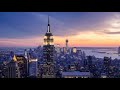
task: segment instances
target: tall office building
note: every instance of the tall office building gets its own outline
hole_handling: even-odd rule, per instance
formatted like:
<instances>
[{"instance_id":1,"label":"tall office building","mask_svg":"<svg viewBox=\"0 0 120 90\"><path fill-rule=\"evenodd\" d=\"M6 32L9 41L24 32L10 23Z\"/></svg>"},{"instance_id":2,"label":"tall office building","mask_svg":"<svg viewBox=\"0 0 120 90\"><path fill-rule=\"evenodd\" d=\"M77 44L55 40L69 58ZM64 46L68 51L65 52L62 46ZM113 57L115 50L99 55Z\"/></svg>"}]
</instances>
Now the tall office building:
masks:
<instances>
[{"instance_id":1,"label":"tall office building","mask_svg":"<svg viewBox=\"0 0 120 90\"><path fill-rule=\"evenodd\" d=\"M18 66L20 71L20 77L22 78L26 78L28 75L28 63L27 59L23 56L21 55L17 55L16 57Z\"/></svg>"},{"instance_id":2,"label":"tall office building","mask_svg":"<svg viewBox=\"0 0 120 90\"><path fill-rule=\"evenodd\" d=\"M5 61L0 65L1 73L1 78L8 78L8 63L10 62ZM12 59L11 58L11 60L12 60Z\"/></svg>"},{"instance_id":3,"label":"tall office building","mask_svg":"<svg viewBox=\"0 0 120 90\"><path fill-rule=\"evenodd\" d=\"M8 63L6 73L6 78L20 78L20 73L19 68L17 62L16 56L14 55L13 59Z\"/></svg>"},{"instance_id":4,"label":"tall office building","mask_svg":"<svg viewBox=\"0 0 120 90\"><path fill-rule=\"evenodd\" d=\"M93 66L92 68L93 64L93 60L92 62L93 58L92 56L87 56L87 62L88 70L91 72L93 72Z\"/></svg>"},{"instance_id":5,"label":"tall office building","mask_svg":"<svg viewBox=\"0 0 120 90\"><path fill-rule=\"evenodd\" d=\"M68 50L68 39L66 39L66 50Z\"/></svg>"},{"instance_id":6,"label":"tall office building","mask_svg":"<svg viewBox=\"0 0 120 90\"><path fill-rule=\"evenodd\" d=\"M77 49L78 48L74 47L72 49L72 54L76 54L77 53Z\"/></svg>"},{"instance_id":7,"label":"tall office building","mask_svg":"<svg viewBox=\"0 0 120 90\"><path fill-rule=\"evenodd\" d=\"M48 27L47 25L48 28L44 38L43 54L43 60L44 62L43 67L43 71L42 78L55 78L55 72L54 57L54 52L55 48L53 42L54 42L52 33L51 33L50 29L49 16L48 18Z\"/></svg>"},{"instance_id":8,"label":"tall office building","mask_svg":"<svg viewBox=\"0 0 120 90\"><path fill-rule=\"evenodd\" d=\"M63 53L66 54L67 52L67 51L66 47L63 47Z\"/></svg>"},{"instance_id":9,"label":"tall office building","mask_svg":"<svg viewBox=\"0 0 120 90\"><path fill-rule=\"evenodd\" d=\"M36 58L31 58L29 61L29 77L37 77L38 76L38 72L37 65L38 59Z\"/></svg>"},{"instance_id":10,"label":"tall office building","mask_svg":"<svg viewBox=\"0 0 120 90\"><path fill-rule=\"evenodd\" d=\"M67 46L63 47L64 54L67 54L68 50L68 39L66 39L65 43L66 41L66 45Z\"/></svg>"},{"instance_id":11,"label":"tall office building","mask_svg":"<svg viewBox=\"0 0 120 90\"><path fill-rule=\"evenodd\" d=\"M24 57L25 61L24 59L25 68L28 69L24 72L26 72L26 76L29 76L29 55L27 49L24 50L24 55L25 59Z\"/></svg>"},{"instance_id":12,"label":"tall office building","mask_svg":"<svg viewBox=\"0 0 120 90\"><path fill-rule=\"evenodd\" d=\"M55 51L58 53L60 53L60 45L57 44L55 48Z\"/></svg>"},{"instance_id":13,"label":"tall office building","mask_svg":"<svg viewBox=\"0 0 120 90\"><path fill-rule=\"evenodd\" d=\"M24 56L27 60L28 58L28 54L26 48L24 51Z\"/></svg>"},{"instance_id":14,"label":"tall office building","mask_svg":"<svg viewBox=\"0 0 120 90\"><path fill-rule=\"evenodd\" d=\"M120 47L118 47L118 54L120 54Z\"/></svg>"},{"instance_id":15,"label":"tall office building","mask_svg":"<svg viewBox=\"0 0 120 90\"><path fill-rule=\"evenodd\" d=\"M107 57L104 57L104 66L105 68L109 68L109 67L111 63L111 58Z\"/></svg>"},{"instance_id":16,"label":"tall office building","mask_svg":"<svg viewBox=\"0 0 120 90\"><path fill-rule=\"evenodd\" d=\"M99 77L97 71L96 67L93 62L94 59L93 56L87 56L88 62L87 61L88 67L89 72L90 70L91 76L91 77L95 78Z\"/></svg>"},{"instance_id":17,"label":"tall office building","mask_svg":"<svg viewBox=\"0 0 120 90\"><path fill-rule=\"evenodd\" d=\"M107 57L104 57L104 63L103 61L104 65L104 71L107 75L107 77L109 77L110 71L111 62L111 58Z\"/></svg>"}]
</instances>

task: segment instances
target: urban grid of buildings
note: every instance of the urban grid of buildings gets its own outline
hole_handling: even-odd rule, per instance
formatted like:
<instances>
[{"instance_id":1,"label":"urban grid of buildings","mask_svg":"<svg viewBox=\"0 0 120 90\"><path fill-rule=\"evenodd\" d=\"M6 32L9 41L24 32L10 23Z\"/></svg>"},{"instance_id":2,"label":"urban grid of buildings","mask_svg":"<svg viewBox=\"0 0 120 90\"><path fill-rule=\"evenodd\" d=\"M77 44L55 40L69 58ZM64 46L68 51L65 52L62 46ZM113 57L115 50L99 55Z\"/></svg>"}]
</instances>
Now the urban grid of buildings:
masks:
<instances>
[{"instance_id":1,"label":"urban grid of buildings","mask_svg":"<svg viewBox=\"0 0 120 90\"><path fill-rule=\"evenodd\" d=\"M48 17L48 27L44 37L44 43L43 47L41 46L36 47L38 48L30 49L25 49L23 54L15 54L14 51L1 51L0 54L0 78L120 78L120 60L116 59L113 60L109 57L99 58L94 57L96 56L86 56L85 52L81 50L77 49L77 47L74 47L70 48L69 45L69 41L67 38L65 42L66 47L60 47L58 44L55 48L54 44L54 40L52 32L51 34L49 19ZM119 46L118 53L120 53L120 48Z\"/></svg>"}]
</instances>

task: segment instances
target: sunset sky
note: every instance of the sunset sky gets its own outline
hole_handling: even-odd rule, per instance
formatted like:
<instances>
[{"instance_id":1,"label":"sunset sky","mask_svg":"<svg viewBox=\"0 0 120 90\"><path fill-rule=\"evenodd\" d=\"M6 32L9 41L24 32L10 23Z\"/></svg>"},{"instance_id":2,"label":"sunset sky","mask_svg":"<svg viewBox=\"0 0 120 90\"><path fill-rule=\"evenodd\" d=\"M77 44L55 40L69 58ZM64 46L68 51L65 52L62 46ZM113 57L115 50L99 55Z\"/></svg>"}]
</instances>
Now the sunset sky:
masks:
<instances>
[{"instance_id":1,"label":"sunset sky","mask_svg":"<svg viewBox=\"0 0 120 90\"><path fill-rule=\"evenodd\" d=\"M36 47L40 45L43 45L43 39L47 29L48 14L50 18L51 32L53 33L54 37L54 44L60 44L60 46L65 46L65 40L68 39L69 41L69 46L90 47L116 47L120 46L120 13L118 12L0 12L0 47Z\"/></svg>"}]
</instances>

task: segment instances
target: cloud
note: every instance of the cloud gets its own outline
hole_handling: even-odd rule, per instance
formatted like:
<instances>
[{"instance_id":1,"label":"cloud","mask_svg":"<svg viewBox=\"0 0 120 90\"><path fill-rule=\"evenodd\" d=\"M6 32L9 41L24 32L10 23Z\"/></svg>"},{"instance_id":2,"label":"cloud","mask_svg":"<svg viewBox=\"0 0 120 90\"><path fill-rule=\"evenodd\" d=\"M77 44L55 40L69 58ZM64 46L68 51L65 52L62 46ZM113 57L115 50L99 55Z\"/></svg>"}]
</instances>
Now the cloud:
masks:
<instances>
[{"instance_id":1,"label":"cloud","mask_svg":"<svg viewBox=\"0 0 120 90\"><path fill-rule=\"evenodd\" d=\"M43 23L35 17L33 16L29 13L5 13L3 17L1 14L0 19L0 37L3 38L19 38L35 36L42 35L43 33L42 29L43 30L48 28L45 27L45 24ZM10 14L8 15L6 17L6 14Z\"/></svg>"},{"instance_id":2,"label":"cloud","mask_svg":"<svg viewBox=\"0 0 120 90\"><path fill-rule=\"evenodd\" d=\"M49 16L50 19L51 31L53 34L54 35L62 36L65 35L71 35L71 33L74 34L72 32L74 31L70 31L73 29L70 29L70 25L69 27L66 26L66 22L64 22L59 19L52 16ZM45 28L46 28L44 32L45 34L47 30L46 26L47 28L48 19L48 15L46 14L36 13L32 13L32 15L33 15L37 18L42 21L46 24ZM64 34L63 35L63 33L64 33Z\"/></svg>"},{"instance_id":3,"label":"cloud","mask_svg":"<svg viewBox=\"0 0 120 90\"><path fill-rule=\"evenodd\" d=\"M22 38L26 37L27 38L33 36L31 37L40 36L44 36L44 34L45 34L47 30L48 16L47 14L40 13L4 13L5 15L0 17L0 21L4 21L5 22L0 22L0 37L3 38ZM66 35L70 35L73 34L69 26L68 28L65 23L67 22L62 22L61 20L57 19L52 16L50 16L51 31L53 34L54 35L63 36L63 32L65 36ZM5 14L9 14L7 15Z\"/></svg>"},{"instance_id":4,"label":"cloud","mask_svg":"<svg viewBox=\"0 0 120 90\"><path fill-rule=\"evenodd\" d=\"M120 30L119 32L104 32L107 34L120 34Z\"/></svg>"},{"instance_id":5,"label":"cloud","mask_svg":"<svg viewBox=\"0 0 120 90\"><path fill-rule=\"evenodd\" d=\"M4 21L4 23L0 24L0 37L5 38L26 38L40 36L44 36L47 30L48 16L48 15L50 16L51 32L54 34L52 35L61 36L67 36L76 35L80 32L92 31L99 32L104 28L101 27L105 27L108 25L104 22L107 20L105 16L100 19L101 17L96 14L92 13L93 14L87 13L86 17L82 16L81 18L78 13L76 13L75 13L78 19L75 17L70 18L68 14L68 18L66 15L65 17L69 19L65 20L63 20L59 18L55 18L55 16L47 14L48 13L28 12L30 13L25 12L27 13L6 13L9 15L0 18L0 19ZM98 18L94 18L95 15ZM108 15L107 19L109 17ZM78 14L78 17L77 15Z\"/></svg>"},{"instance_id":6,"label":"cloud","mask_svg":"<svg viewBox=\"0 0 120 90\"><path fill-rule=\"evenodd\" d=\"M31 38L15 39L5 38L1 38L0 41L0 47L9 47L13 46L22 47L35 47L43 43L43 38L41 37L33 37Z\"/></svg>"},{"instance_id":7,"label":"cloud","mask_svg":"<svg viewBox=\"0 0 120 90\"><path fill-rule=\"evenodd\" d=\"M65 17L71 20L64 20L55 17L52 15L50 15L50 17L51 31L55 37L55 44L59 43L63 45L64 47L65 43L65 39L69 38L70 44L71 45L88 45L91 43L94 43L90 45L92 45L96 43L96 45L101 44L97 41L103 42L105 40L109 40L109 44L111 41L113 36L111 35L116 35L116 37L114 37L114 40L120 37L115 34L120 34L120 15L119 13L115 13L107 16L101 16L103 17L97 16L95 15L97 14L92 14L92 16L88 17L89 15L88 16L83 18L83 19L78 16L78 19L75 23L74 17L71 19L72 18ZM4 17L4 23L1 23L0 21L0 45L3 46L9 46L7 45L14 46L38 46L38 45L43 43L43 39L45 32L46 34L47 28L48 18L48 14L38 13L24 13L20 14L23 16L19 16L19 13L16 14L18 15L12 16L16 20L12 20L11 16L9 17ZM9 18L7 21L6 18ZM13 13L12 15L14 15ZM94 17L95 16L97 17ZM6 21L8 22L5 22Z\"/></svg>"},{"instance_id":8,"label":"cloud","mask_svg":"<svg viewBox=\"0 0 120 90\"><path fill-rule=\"evenodd\" d=\"M85 28L85 33L87 31L94 32L94 33L99 35L99 34L108 36L106 35L113 35L120 34L120 13L114 13L109 15L107 15L109 16L105 18L100 20L99 22L95 22L95 24L94 25L90 24L92 26L90 27Z\"/></svg>"},{"instance_id":9,"label":"cloud","mask_svg":"<svg viewBox=\"0 0 120 90\"><path fill-rule=\"evenodd\" d=\"M108 34L112 34L110 35L114 34L112 35L120 34L120 13L116 13L112 16L114 17L112 17L106 22L108 26L102 29L105 29L103 33Z\"/></svg>"}]
</instances>

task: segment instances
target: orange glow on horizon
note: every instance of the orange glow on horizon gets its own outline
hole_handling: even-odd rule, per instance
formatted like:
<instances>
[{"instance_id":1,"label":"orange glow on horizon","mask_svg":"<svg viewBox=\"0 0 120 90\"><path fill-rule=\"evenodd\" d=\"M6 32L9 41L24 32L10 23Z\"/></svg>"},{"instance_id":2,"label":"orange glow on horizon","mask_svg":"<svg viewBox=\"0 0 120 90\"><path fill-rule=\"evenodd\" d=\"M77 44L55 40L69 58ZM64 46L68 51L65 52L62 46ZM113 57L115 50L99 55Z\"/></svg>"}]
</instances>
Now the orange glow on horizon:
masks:
<instances>
[{"instance_id":1,"label":"orange glow on horizon","mask_svg":"<svg viewBox=\"0 0 120 90\"><path fill-rule=\"evenodd\" d=\"M82 32L80 33L76 34L78 35L66 36L68 37L64 36L56 36L52 37L54 38L54 43L55 45L59 44L61 47L65 47L66 43L65 45L66 42L65 41L67 38L69 42L68 43L69 47L118 47L120 44L120 38L119 40L120 36L118 35L110 35L102 34L102 33L100 34L92 32ZM43 41L44 37L40 36L42 37L37 37L22 39L0 39L0 44L1 46L5 46L5 47L9 45L10 46L12 47L13 46L31 47L36 47L40 45L43 45L44 39Z\"/></svg>"}]
</instances>

